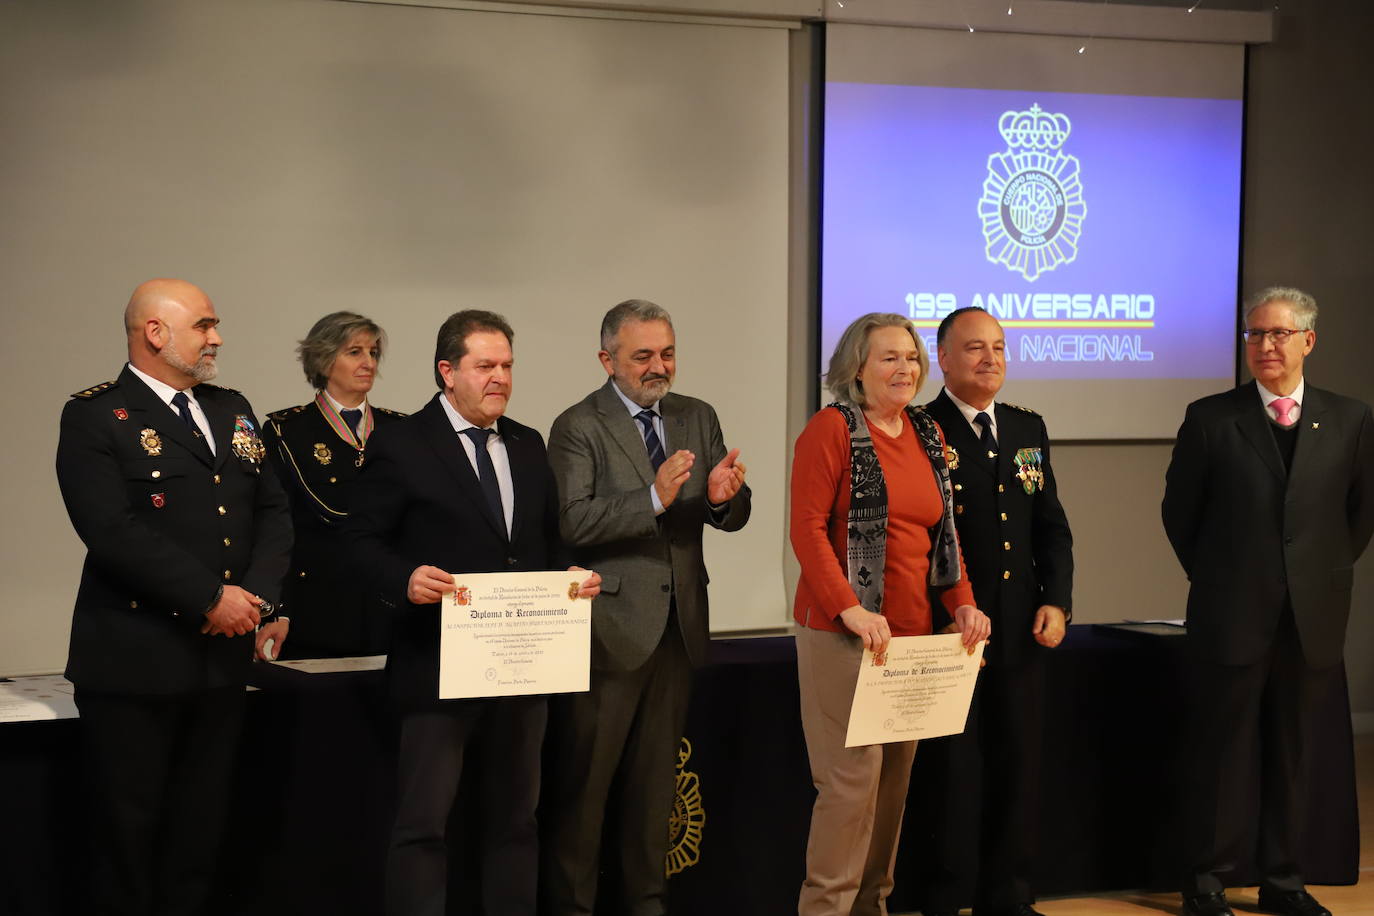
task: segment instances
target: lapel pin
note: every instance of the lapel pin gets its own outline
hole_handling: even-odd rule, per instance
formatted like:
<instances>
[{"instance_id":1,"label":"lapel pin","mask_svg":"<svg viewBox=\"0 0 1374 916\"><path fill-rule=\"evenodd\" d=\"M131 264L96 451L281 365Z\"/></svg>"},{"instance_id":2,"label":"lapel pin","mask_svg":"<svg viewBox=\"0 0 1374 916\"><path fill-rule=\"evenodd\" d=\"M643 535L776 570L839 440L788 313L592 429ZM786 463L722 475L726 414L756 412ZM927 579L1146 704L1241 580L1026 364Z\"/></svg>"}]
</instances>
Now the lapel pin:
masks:
<instances>
[{"instance_id":1,"label":"lapel pin","mask_svg":"<svg viewBox=\"0 0 1374 916\"><path fill-rule=\"evenodd\" d=\"M164 493L154 493L151 497L151 502L154 507L159 509L164 507L166 501Z\"/></svg>"},{"instance_id":2,"label":"lapel pin","mask_svg":"<svg viewBox=\"0 0 1374 916\"><path fill-rule=\"evenodd\" d=\"M128 413L126 409L121 407L113 410L113 413L116 419L123 421L128 419Z\"/></svg>"},{"instance_id":3,"label":"lapel pin","mask_svg":"<svg viewBox=\"0 0 1374 916\"><path fill-rule=\"evenodd\" d=\"M1316 421L1312 421L1312 429L1318 429L1320 424Z\"/></svg>"}]
</instances>

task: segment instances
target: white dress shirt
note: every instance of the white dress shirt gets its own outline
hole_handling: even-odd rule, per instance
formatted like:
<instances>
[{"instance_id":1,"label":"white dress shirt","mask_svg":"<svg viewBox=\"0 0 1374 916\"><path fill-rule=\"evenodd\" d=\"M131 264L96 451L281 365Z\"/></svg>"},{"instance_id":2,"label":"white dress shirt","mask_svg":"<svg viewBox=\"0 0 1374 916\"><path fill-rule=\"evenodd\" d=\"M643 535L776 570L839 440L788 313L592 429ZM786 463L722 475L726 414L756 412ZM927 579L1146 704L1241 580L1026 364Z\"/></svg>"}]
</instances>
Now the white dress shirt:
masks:
<instances>
[{"instance_id":1,"label":"white dress shirt","mask_svg":"<svg viewBox=\"0 0 1374 916\"><path fill-rule=\"evenodd\" d=\"M196 399L193 387L183 390L187 396L192 417L205 440L212 456L217 454L215 441L210 429L210 422ZM181 423L179 411L171 403L178 390L157 379L152 377L129 364L130 370L146 384L168 407Z\"/></svg>"},{"instance_id":2,"label":"white dress shirt","mask_svg":"<svg viewBox=\"0 0 1374 916\"><path fill-rule=\"evenodd\" d=\"M995 411L995 401L989 404L985 411L981 411L958 398L945 387L945 392L964 417L977 438L981 438L982 425L974 421L979 412L985 412L991 420L991 431L994 441L999 441Z\"/></svg>"},{"instance_id":3,"label":"white dress shirt","mask_svg":"<svg viewBox=\"0 0 1374 916\"><path fill-rule=\"evenodd\" d=\"M495 470L502 504L506 534L510 535L513 517L513 482L506 447L494 424L486 443L487 449ZM477 461L476 448L472 440L462 430L479 427L465 418L454 408L446 394L441 394L440 401L476 474L480 477Z\"/></svg>"}]
</instances>

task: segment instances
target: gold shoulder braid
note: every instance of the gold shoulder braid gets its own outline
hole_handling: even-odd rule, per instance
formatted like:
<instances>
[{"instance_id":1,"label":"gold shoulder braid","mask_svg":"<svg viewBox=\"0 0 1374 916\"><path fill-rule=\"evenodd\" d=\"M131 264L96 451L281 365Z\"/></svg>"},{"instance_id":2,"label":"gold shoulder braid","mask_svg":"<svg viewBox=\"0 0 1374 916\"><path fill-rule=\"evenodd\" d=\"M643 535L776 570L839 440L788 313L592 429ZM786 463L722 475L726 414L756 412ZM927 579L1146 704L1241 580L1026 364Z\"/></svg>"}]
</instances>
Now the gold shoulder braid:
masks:
<instances>
[{"instance_id":1,"label":"gold shoulder braid","mask_svg":"<svg viewBox=\"0 0 1374 916\"><path fill-rule=\"evenodd\" d=\"M305 405L297 405L299 406L285 408L268 414L268 419L277 422L283 421L305 410Z\"/></svg>"},{"instance_id":2,"label":"gold shoulder braid","mask_svg":"<svg viewBox=\"0 0 1374 916\"><path fill-rule=\"evenodd\" d=\"M84 399L90 399L111 389L117 387L117 381L110 380L72 394L69 397Z\"/></svg>"}]
</instances>

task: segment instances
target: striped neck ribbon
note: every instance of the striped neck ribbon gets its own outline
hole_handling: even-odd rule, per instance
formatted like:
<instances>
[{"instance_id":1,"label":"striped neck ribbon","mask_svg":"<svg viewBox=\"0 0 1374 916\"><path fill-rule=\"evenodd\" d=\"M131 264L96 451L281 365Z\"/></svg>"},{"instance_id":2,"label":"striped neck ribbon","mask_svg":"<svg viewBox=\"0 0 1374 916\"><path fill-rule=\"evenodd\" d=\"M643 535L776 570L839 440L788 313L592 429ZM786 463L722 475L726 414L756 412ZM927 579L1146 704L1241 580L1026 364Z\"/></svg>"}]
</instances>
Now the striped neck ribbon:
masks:
<instances>
[{"instance_id":1,"label":"striped neck ribbon","mask_svg":"<svg viewBox=\"0 0 1374 916\"><path fill-rule=\"evenodd\" d=\"M366 403L359 430L356 436L339 414L322 390L321 391L316 394L315 402L327 422L340 438L359 451L363 450L374 426L373 410Z\"/></svg>"}]
</instances>

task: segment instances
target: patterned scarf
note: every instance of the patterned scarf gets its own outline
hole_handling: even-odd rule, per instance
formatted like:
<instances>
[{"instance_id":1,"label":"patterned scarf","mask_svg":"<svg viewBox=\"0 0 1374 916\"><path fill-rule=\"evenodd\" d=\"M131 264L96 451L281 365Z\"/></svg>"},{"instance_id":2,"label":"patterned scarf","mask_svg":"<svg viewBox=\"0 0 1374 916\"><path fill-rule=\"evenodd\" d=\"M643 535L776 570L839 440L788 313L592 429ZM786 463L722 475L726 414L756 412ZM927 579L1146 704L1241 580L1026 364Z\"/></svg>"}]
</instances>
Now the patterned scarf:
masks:
<instances>
[{"instance_id":1,"label":"patterned scarf","mask_svg":"<svg viewBox=\"0 0 1374 916\"><path fill-rule=\"evenodd\" d=\"M862 607L874 613L882 613L883 587L888 517L885 479L862 410L855 405L836 402L828 406L838 409L845 418L850 437L851 465L851 496L848 514L848 578ZM929 460L942 496L943 510L940 520L929 531L931 545L928 582L931 587L942 588L957 584L961 574L957 535L955 531L952 487L938 425L921 409L907 406L906 413Z\"/></svg>"}]
</instances>

